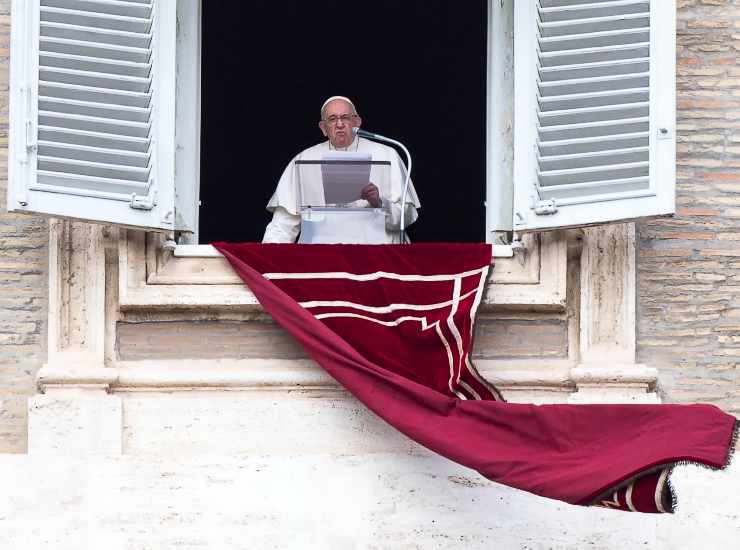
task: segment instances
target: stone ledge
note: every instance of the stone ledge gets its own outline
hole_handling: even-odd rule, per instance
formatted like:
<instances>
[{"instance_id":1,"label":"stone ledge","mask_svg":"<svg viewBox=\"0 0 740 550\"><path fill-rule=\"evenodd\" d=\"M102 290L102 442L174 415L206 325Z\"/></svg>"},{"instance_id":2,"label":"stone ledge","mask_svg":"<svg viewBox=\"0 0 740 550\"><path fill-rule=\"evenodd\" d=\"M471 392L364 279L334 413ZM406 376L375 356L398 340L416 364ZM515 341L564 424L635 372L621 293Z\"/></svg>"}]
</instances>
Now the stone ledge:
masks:
<instances>
[{"instance_id":1,"label":"stone ledge","mask_svg":"<svg viewBox=\"0 0 740 550\"><path fill-rule=\"evenodd\" d=\"M576 384L647 384L651 386L657 382L658 372L656 368L650 367L643 364L582 364L578 365L570 371L570 377Z\"/></svg>"}]
</instances>

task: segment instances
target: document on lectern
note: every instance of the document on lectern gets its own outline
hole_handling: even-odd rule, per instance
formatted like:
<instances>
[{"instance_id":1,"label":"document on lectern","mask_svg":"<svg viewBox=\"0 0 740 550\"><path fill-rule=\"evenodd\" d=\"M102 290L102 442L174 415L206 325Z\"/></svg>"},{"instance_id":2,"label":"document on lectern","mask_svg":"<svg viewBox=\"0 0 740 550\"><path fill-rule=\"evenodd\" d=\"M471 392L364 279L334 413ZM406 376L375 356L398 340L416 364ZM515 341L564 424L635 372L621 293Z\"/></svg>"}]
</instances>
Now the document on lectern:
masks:
<instances>
[{"instance_id":1,"label":"document on lectern","mask_svg":"<svg viewBox=\"0 0 740 550\"><path fill-rule=\"evenodd\" d=\"M334 151L323 155L321 169L325 201L326 205L339 205L353 202L359 198L362 190L370 181L371 157L370 153L365 153L338 151Z\"/></svg>"}]
</instances>

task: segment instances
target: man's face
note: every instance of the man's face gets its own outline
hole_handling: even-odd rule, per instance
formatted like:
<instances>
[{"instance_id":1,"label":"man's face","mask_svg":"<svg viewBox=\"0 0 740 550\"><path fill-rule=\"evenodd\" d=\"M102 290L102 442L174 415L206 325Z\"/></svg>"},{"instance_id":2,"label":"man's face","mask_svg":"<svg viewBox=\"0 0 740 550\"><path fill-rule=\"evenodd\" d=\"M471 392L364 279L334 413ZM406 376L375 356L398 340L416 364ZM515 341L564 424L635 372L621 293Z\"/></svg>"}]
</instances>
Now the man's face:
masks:
<instances>
[{"instance_id":1,"label":"man's face","mask_svg":"<svg viewBox=\"0 0 740 550\"><path fill-rule=\"evenodd\" d=\"M351 105L344 101L338 99L332 101L327 104L324 110L324 119L320 121L319 126L324 136L328 137L332 145L336 148L344 148L350 145L354 138L352 131L352 127L358 127L362 124L359 116L353 113Z\"/></svg>"}]
</instances>

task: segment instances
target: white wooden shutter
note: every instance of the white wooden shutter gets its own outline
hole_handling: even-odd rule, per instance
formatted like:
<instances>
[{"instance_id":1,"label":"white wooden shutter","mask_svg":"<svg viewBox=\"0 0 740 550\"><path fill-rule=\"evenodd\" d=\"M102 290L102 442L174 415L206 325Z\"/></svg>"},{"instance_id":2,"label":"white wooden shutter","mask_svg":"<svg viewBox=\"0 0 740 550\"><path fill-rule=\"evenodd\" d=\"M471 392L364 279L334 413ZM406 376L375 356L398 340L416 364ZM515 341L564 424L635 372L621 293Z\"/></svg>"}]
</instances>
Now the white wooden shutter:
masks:
<instances>
[{"instance_id":1,"label":"white wooden shutter","mask_svg":"<svg viewBox=\"0 0 740 550\"><path fill-rule=\"evenodd\" d=\"M10 179L8 209L157 229L175 229L174 194L175 0L14 0L12 10Z\"/></svg>"},{"instance_id":2,"label":"white wooden shutter","mask_svg":"<svg viewBox=\"0 0 740 550\"><path fill-rule=\"evenodd\" d=\"M517 0L515 7L515 71L514 230L521 231L593 224L674 213L675 203L675 0Z\"/></svg>"}]
</instances>

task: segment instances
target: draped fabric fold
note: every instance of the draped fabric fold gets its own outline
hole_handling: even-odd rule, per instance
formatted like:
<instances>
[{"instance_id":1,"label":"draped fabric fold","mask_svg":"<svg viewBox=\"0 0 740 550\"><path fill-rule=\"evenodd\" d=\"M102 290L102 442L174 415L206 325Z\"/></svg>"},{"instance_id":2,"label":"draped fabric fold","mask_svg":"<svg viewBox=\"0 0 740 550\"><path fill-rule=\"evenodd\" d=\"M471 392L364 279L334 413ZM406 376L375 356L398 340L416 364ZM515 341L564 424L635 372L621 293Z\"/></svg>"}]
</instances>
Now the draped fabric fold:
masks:
<instances>
[{"instance_id":1,"label":"draped fabric fold","mask_svg":"<svg viewBox=\"0 0 740 550\"><path fill-rule=\"evenodd\" d=\"M264 309L303 346L312 358L378 416L420 444L499 483L572 504L595 505L640 512L671 512L673 499L666 481L671 466L686 461L721 469L727 462L735 431L735 418L710 405L535 405L504 403L496 389L478 374L471 359L475 313L483 297L492 255L489 244L339 245L275 245L214 243L259 300Z\"/></svg>"}]
</instances>

